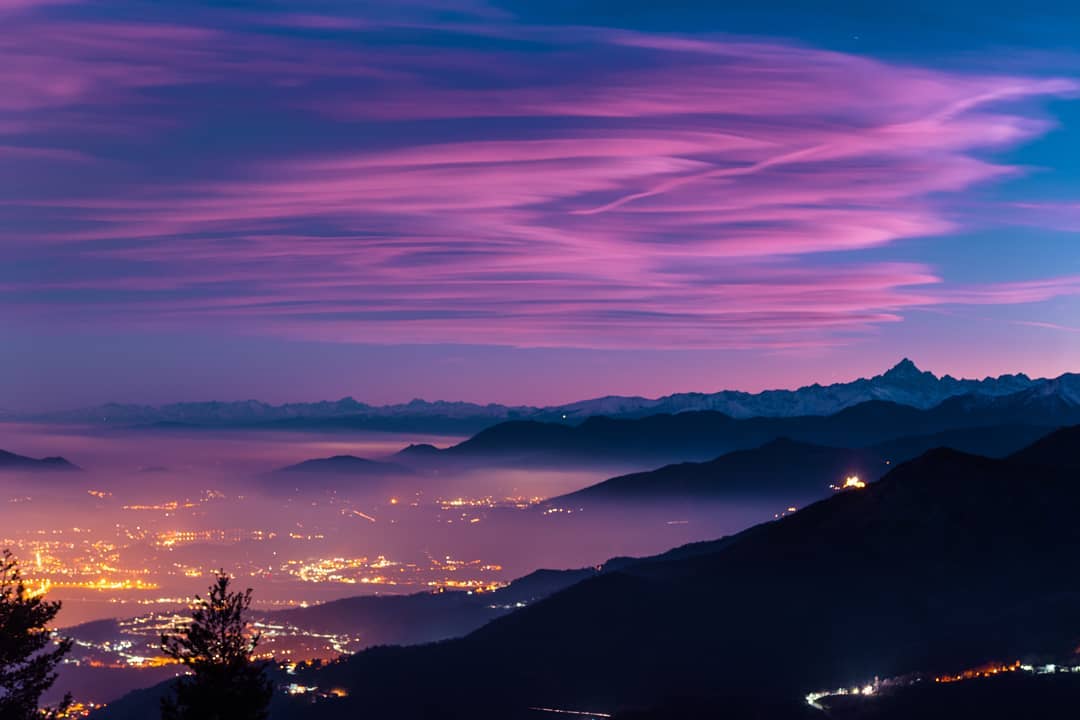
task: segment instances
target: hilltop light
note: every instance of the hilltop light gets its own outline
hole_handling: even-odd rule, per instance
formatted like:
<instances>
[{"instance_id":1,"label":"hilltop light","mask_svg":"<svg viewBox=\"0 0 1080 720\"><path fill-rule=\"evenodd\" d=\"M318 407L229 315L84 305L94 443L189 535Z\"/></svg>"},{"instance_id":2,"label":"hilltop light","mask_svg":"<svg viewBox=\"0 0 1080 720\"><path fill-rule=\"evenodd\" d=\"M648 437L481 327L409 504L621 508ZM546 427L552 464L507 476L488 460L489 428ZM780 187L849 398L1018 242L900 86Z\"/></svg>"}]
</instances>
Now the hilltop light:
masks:
<instances>
[{"instance_id":1,"label":"hilltop light","mask_svg":"<svg viewBox=\"0 0 1080 720\"><path fill-rule=\"evenodd\" d=\"M852 475L847 477L846 476L844 483L840 485L833 484L828 487L835 491L839 491L863 489L867 487L867 483L861 479L858 475Z\"/></svg>"},{"instance_id":2,"label":"hilltop light","mask_svg":"<svg viewBox=\"0 0 1080 720\"><path fill-rule=\"evenodd\" d=\"M846 478L842 489L862 489L867 486L865 481L861 480L858 475L853 475Z\"/></svg>"}]
</instances>

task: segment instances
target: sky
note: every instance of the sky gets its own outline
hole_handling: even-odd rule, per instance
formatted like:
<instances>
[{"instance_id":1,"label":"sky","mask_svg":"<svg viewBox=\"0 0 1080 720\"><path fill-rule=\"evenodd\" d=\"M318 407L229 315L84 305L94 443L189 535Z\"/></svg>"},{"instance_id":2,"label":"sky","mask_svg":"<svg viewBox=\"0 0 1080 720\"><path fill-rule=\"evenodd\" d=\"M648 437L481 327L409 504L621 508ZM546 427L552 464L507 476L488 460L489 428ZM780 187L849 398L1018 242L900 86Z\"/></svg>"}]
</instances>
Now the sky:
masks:
<instances>
[{"instance_id":1,"label":"sky","mask_svg":"<svg viewBox=\"0 0 1080 720\"><path fill-rule=\"evenodd\" d=\"M651 2L438 0L262 2L0 0L0 258L0 409L68 408L99 403L259 398L274 403L351 396L376 403L423 398L547 405L600 395L788 387L875 374L906 356L932 371L968 377L1021 371L1042 377L1080 370L1080 173L1080 11L1074 3L932 2Z\"/></svg>"}]
</instances>

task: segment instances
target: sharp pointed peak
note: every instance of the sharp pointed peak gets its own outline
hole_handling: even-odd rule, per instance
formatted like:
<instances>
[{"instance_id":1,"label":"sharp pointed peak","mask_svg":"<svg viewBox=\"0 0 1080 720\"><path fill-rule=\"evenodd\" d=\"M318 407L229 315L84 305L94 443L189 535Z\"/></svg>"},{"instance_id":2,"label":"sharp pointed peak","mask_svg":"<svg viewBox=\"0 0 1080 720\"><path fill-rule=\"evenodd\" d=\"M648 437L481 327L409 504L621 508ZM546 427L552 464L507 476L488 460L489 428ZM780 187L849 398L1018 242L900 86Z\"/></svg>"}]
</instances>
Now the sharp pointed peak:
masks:
<instances>
[{"instance_id":1,"label":"sharp pointed peak","mask_svg":"<svg viewBox=\"0 0 1080 720\"><path fill-rule=\"evenodd\" d=\"M924 373L911 359L904 357L894 366L884 373L884 377L911 377L924 375Z\"/></svg>"}]
</instances>

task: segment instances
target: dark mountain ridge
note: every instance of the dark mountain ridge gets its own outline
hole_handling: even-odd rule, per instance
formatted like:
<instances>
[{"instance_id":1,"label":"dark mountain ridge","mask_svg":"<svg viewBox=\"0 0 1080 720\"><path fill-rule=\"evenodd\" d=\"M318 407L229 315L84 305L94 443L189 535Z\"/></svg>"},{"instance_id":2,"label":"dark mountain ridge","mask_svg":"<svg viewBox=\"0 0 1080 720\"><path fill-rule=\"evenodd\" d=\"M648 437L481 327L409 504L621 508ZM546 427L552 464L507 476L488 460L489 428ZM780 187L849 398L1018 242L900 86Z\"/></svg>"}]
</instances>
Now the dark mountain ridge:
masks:
<instances>
[{"instance_id":1,"label":"dark mountain ridge","mask_svg":"<svg viewBox=\"0 0 1080 720\"><path fill-rule=\"evenodd\" d=\"M784 497L789 503L816 500L829 494L831 485L842 485L847 477L856 476L865 482L876 480L890 468L885 458L872 451L826 447L780 438L755 449L736 451L704 463L683 463L666 466L654 471L620 476L548 501L550 505L570 507L602 506L614 503L720 499L731 500L748 497Z\"/></svg>"}]
</instances>

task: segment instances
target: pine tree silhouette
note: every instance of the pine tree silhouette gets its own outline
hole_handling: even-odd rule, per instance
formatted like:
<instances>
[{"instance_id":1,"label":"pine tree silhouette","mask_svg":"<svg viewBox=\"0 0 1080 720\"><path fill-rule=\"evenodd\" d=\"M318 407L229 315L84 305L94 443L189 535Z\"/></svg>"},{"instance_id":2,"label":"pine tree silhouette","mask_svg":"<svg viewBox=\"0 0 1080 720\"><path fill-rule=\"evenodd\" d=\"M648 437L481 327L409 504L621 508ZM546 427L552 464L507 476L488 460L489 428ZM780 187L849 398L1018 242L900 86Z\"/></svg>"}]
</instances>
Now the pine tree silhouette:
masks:
<instances>
[{"instance_id":1,"label":"pine tree silhouette","mask_svg":"<svg viewBox=\"0 0 1080 720\"><path fill-rule=\"evenodd\" d=\"M190 624L180 624L162 636L162 648L165 654L188 667L192 674L178 679L175 685L175 697L165 697L162 702L162 720L266 720L273 688L265 673L265 663L257 662L252 657L261 637L259 633L250 631L244 617L250 606L252 591L230 592L230 576L220 570L207 598L196 596Z\"/></svg>"},{"instance_id":2,"label":"pine tree silhouette","mask_svg":"<svg viewBox=\"0 0 1080 720\"><path fill-rule=\"evenodd\" d=\"M5 549L0 560L0 717L4 720L44 720L61 716L71 704L71 697L67 694L57 707L39 709L40 696L57 680L56 667L71 648L71 639L59 639L51 649L54 639L48 627L60 610L61 602L47 602L42 595L28 592L21 577L18 563L9 551Z\"/></svg>"}]
</instances>

